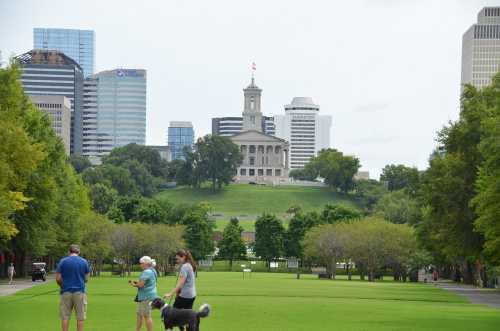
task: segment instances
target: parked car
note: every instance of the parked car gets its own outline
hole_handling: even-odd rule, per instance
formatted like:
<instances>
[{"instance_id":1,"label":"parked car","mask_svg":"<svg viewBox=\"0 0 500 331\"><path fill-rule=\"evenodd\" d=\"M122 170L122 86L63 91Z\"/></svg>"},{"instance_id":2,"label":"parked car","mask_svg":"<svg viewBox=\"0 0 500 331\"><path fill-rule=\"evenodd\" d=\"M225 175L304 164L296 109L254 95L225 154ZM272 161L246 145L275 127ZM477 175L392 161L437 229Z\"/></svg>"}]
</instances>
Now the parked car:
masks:
<instances>
[{"instance_id":1,"label":"parked car","mask_svg":"<svg viewBox=\"0 0 500 331\"><path fill-rule=\"evenodd\" d=\"M32 274L31 272L32 277L32 281L35 282L37 280L41 280L45 282L47 273L45 267L46 269L46 263L42 262L36 262L38 263L33 263L32 268Z\"/></svg>"}]
</instances>

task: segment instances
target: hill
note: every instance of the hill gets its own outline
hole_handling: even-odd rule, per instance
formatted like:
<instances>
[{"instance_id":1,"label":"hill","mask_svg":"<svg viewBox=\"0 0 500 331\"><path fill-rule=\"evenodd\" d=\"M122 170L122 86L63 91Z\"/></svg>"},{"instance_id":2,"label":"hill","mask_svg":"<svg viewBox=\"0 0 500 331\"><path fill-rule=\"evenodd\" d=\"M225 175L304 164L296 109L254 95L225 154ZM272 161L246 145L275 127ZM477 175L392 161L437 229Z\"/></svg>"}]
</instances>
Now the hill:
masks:
<instances>
[{"instance_id":1,"label":"hill","mask_svg":"<svg viewBox=\"0 0 500 331\"><path fill-rule=\"evenodd\" d=\"M300 205L304 211L320 210L328 203L335 203L356 206L355 202L349 197L336 193L325 187L281 186L265 186L242 184L234 184L224 187L221 191L213 193L209 188L194 189L189 187L180 187L161 191L156 197L161 200L165 199L175 204L185 203L192 204L207 202L212 206L213 214L217 221L218 228L223 227L231 217L238 217L247 231L253 229L253 223L258 216L265 212L277 214L283 219L288 208L293 205Z\"/></svg>"}]
</instances>

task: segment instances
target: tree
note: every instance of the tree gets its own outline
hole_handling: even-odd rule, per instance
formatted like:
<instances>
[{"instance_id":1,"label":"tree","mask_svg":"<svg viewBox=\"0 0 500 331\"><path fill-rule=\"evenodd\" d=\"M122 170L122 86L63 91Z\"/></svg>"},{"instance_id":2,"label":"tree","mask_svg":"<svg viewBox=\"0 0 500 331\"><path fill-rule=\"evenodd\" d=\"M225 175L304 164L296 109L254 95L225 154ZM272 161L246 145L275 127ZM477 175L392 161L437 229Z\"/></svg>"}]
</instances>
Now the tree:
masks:
<instances>
[{"instance_id":1,"label":"tree","mask_svg":"<svg viewBox=\"0 0 500 331\"><path fill-rule=\"evenodd\" d=\"M290 177L296 180L315 181L318 176L317 172L313 172L313 171L312 167L308 167L304 169L294 169L289 172L289 177Z\"/></svg>"},{"instance_id":2,"label":"tree","mask_svg":"<svg viewBox=\"0 0 500 331\"><path fill-rule=\"evenodd\" d=\"M69 160L71 164L75 170L78 174L82 173L85 169L93 167L92 166L92 165L88 158L89 157L78 155L71 155Z\"/></svg>"},{"instance_id":3,"label":"tree","mask_svg":"<svg viewBox=\"0 0 500 331\"><path fill-rule=\"evenodd\" d=\"M354 176L358 171L361 166L358 158L351 156L346 156L341 152L334 149L324 149L319 152L317 156L312 158L305 168L305 171L312 174L316 174L320 177L324 178L326 184L335 189L339 190L344 193L347 193L354 188Z\"/></svg>"},{"instance_id":4,"label":"tree","mask_svg":"<svg viewBox=\"0 0 500 331\"><path fill-rule=\"evenodd\" d=\"M185 246L185 242L183 238L184 234L184 226L170 226L163 224L154 224L152 227L152 238L150 252L151 256L156 258L157 266L157 270L166 274L169 270L170 262L178 250Z\"/></svg>"},{"instance_id":5,"label":"tree","mask_svg":"<svg viewBox=\"0 0 500 331\"><path fill-rule=\"evenodd\" d=\"M167 177L168 165L166 161L162 159L158 151L155 150L150 147L133 143L125 146L113 149L110 154L103 158L103 164L107 164L127 168L126 164L130 162L136 161L142 165L151 176L166 179Z\"/></svg>"},{"instance_id":6,"label":"tree","mask_svg":"<svg viewBox=\"0 0 500 331\"><path fill-rule=\"evenodd\" d=\"M192 209L185 214L182 220L182 223L185 227L185 233L184 238L190 251L195 259L203 259L208 255L212 254L214 251L213 230L215 226L213 221L209 220L207 211L199 206Z\"/></svg>"},{"instance_id":7,"label":"tree","mask_svg":"<svg viewBox=\"0 0 500 331\"><path fill-rule=\"evenodd\" d=\"M361 215L357 210L352 208L341 205L331 204L327 204L322 211L321 216L322 222L326 223L331 224L341 221L347 221L360 219Z\"/></svg>"},{"instance_id":8,"label":"tree","mask_svg":"<svg viewBox=\"0 0 500 331\"><path fill-rule=\"evenodd\" d=\"M132 196L122 196L117 199L115 205L121 212L121 214L126 222L130 222L138 219L137 214L139 207L143 202L144 198L139 195L134 195ZM118 212L116 217L120 217ZM112 211L115 213L117 211Z\"/></svg>"},{"instance_id":9,"label":"tree","mask_svg":"<svg viewBox=\"0 0 500 331\"><path fill-rule=\"evenodd\" d=\"M90 198L92 202L93 210L103 215L107 213L116 201L118 197L118 192L114 189L100 183L95 184L90 186Z\"/></svg>"},{"instance_id":10,"label":"tree","mask_svg":"<svg viewBox=\"0 0 500 331\"><path fill-rule=\"evenodd\" d=\"M447 264L457 265L466 283L482 285L484 278L484 261L482 253L484 239L482 235L474 230L474 224L477 218L471 203L476 194L477 171L484 160L479 148L483 134L483 121L490 117L491 111L498 102L498 89L500 85L500 79L495 78L491 88L479 91L471 86L465 86L461 101L461 109L459 119L445 127L438 133L438 151L431 156L429 167L423 176L421 187L421 201L426 211L419 226L419 236L424 246L437 258L442 258Z\"/></svg>"},{"instance_id":11,"label":"tree","mask_svg":"<svg viewBox=\"0 0 500 331\"><path fill-rule=\"evenodd\" d=\"M407 167L403 165L398 165L390 164L392 165L387 165L383 168L382 173L380 177L380 181L385 182L389 191L394 191L399 190L406 189L410 195L415 195L418 189L420 175L418 169L413 167Z\"/></svg>"},{"instance_id":12,"label":"tree","mask_svg":"<svg viewBox=\"0 0 500 331\"><path fill-rule=\"evenodd\" d=\"M246 247L244 242L241 236L243 229L239 224L238 218L232 218L226 227L224 228L222 240L219 243L219 256L228 259L232 268L233 260L244 257L246 254Z\"/></svg>"},{"instance_id":13,"label":"tree","mask_svg":"<svg viewBox=\"0 0 500 331\"><path fill-rule=\"evenodd\" d=\"M272 260L281 256L284 252L284 242L285 230L280 220L274 215L268 214L264 214L258 218L255 223L255 239L254 250L256 255L266 260L269 267Z\"/></svg>"},{"instance_id":14,"label":"tree","mask_svg":"<svg viewBox=\"0 0 500 331\"><path fill-rule=\"evenodd\" d=\"M325 224L314 228L306 234L303 244L305 248L305 255L310 258L315 257L326 266L328 277L334 279L336 278L336 266L338 261L345 257L345 251L348 238L342 228L345 228L345 224Z\"/></svg>"},{"instance_id":15,"label":"tree","mask_svg":"<svg viewBox=\"0 0 500 331\"><path fill-rule=\"evenodd\" d=\"M115 228L114 224L105 217L101 215L93 213L86 214L83 222L87 225L82 228L83 232L82 234L81 245L82 254L90 263L92 267L92 274L95 276L100 276L104 260L110 256L113 248L111 239Z\"/></svg>"},{"instance_id":16,"label":"tree","mask_svg":"<svg viewBox=\"0 0 500 331\"><path fill-rule=\"evenodd\" d=\"M167 224L167 218L170 205L166 203L161 203L157 200L153 199L141 199L136 212L135 220L143 223L158 224Z\"/></svg>"},{"instance_id":17,"label":"tree","mask_svg":"<svg viewBox=\"0 0 500 331\"><path fill-rule=\"evenodd\" d=\"M500 160L500 147L498 143L500 140L500 109L498 105L498 99L500 95L498 88L500 85L500 77L498 74L493 80L492 86L484 89L482 93L487 95L485 108L487 108L489 116L483 120L481 124L483 135L479 150L485 162L480 166L478 177L476 183L477 194L473 200L473 206L478 216L473 227L484 236L485 240L484 247L484 253L489 263L497 266L500 265Z\"/></svg>"},{"instance_id":18,"label":"tree","mask_svg":"<svg viewBox=\"0 0 500 331\"><path fill-rule=\"evenodd\" d=\"M126 271L129 277L131 274L131 267L133 263L136 254L139 249L140 245L140 240L138 234L137 228L137 224L130 223L126 223L116 226L111 236L111 244L116 258L118 258L121 266L122 276Z\"/></svg>"},{"instance_id":19,"label":"tree","mask_svg":"<svg viewBox=\"0 0 500 331\"><path fill-rule=\"evenodd\" d=\"M302 258L304 254L303 240L307 232L312 228L322 223L321 219L319 214L315 212L303 213L300 211L293 215L289 223L285 238L285 252L286 256L291 257Z\"/></svg>"},{"instance_id":20,"label":"tree","mask_svg":"<svg viewBox=\"0 0 500 331\"><path fill-rule=\"evenodd\" d=\"M388 193L379 200L375 207L375 211L381 215L387 220L393 223L414 225L420 222L421 215L420 211L420 207L415 199L413 199L407 194L405 190L401 190Z\"/></svg>"},{"instance_id":21,"label":"tree","mask_svg":"<svg viewBox=\"0 0 500 331\"><path fill-rule=\"evenodd\" d=\"M369 214L372 213L375 206L378 201L388 192L387 188L383 184L378 181L374 180L356 180L355 183L354 194L354 198L362 207L365 214Z\"/></svg>"},{"instance_id":22,"label":"tree","mask_svg":"<svg viewBox=\"0 0 500 331\"><path fill-rule=\"evenodd\" d=\"M130 172L131 178L134 182L141 195L147 197L151 197L157 190L154 177L150 173L145 166L138 161L134 159L123 162L120 166L121 168L126 169Z\"/></svg>"},{"instance_id":23,"label":"tree","mask_svg":"<svg viewBox=\"0 0 500 331\"><path fill-rule=\"evenodd\" d=\"M221 189L222 185L227 184L231 181L236 174L238 166L242 163L243 157L239 150L238 146L232 142L229 138L218 135L207 135L197 140L195 147L195 151L199 156L199 160L204 171L204 178L212 182L212 188L215 192L216 189Z\"/></svg>"},{"instance_id":24,"label":"tree","mask_svg":"<svg viewBox=\"0 0 500 331\"><path fill-rule=\"evenodd\" d=\"M132 195L137 194L139 190L129 170L124 168L112 165L104 165L94 168L88 168L82 172L82 177L85 183L92 185L99 183L107 186L116 190L119 195Z\"/></svg>"},{"instance_id":25,"label":"tree","mask_svg":"<svg viewBox=\"0 0 500 331\"><path fill-rule=\"evenodd\" d=\"M18 67L14 64L4 69L0 69L0 113L2 120L2 144L2 153L15 146L19 150L0 162L3 177L5 169L8 178L2 178L0 186L1 208L5 210L0 214L7 215L9 222L4 222L9 231L10 241L3 244L16 255L16 269L23 275L26 255L37 257L49 254L57 257L63 245L69 241L78 240L80 235L81 215L90 210L86 189L74 172L73 168L68 163L65 151L60 139L54 134L49 117L33 106L23 91ZM20 159L18 152L27 152L26 156ZM16 175L16 185L11 184Z\"/></svg>"}]
</instances>

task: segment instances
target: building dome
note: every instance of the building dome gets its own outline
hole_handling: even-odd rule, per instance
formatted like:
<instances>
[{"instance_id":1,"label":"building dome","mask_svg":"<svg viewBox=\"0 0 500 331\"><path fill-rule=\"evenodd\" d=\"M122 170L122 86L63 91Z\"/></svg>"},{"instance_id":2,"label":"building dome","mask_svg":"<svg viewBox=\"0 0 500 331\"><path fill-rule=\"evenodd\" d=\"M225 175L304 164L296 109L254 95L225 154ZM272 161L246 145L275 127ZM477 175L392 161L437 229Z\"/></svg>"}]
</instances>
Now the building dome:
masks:
<instances>
[{"instance_id":1,"label":"building dome","mask_svg":"<svg viewBox=\"0 0 500 331\"><path fill-rule=\"evenodd\" d=\"M314 105L314 103L311 97L294 97L291 103L293 105Z\"/></svg>"},{"instance_id":2,"label":"building dome","mask_svg":"<svg viewBox=\"0 0 500 331\"><path fill-rule=\"evenodd\" d=\"M320 106L314 103L313 99L310 97L294 97L291 103L287 105L285 105L285 110L306 110L319 111Z\"/></svg>"}]
</instances>

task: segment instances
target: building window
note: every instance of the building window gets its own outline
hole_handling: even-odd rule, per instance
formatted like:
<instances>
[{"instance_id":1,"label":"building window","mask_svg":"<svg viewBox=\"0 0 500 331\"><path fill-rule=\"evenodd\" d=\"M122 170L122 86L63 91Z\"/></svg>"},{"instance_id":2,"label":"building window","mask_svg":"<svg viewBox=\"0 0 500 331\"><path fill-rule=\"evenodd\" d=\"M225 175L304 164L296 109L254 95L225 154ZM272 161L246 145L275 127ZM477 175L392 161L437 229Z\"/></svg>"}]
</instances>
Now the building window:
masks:
<instances>
[{"instance_id":1,"label":"building window","mask_svg":"<svg viewBox=\"0 0 500 331\"><path fill-rule=\"evenodd\" d=\"M255 169L249 169L249 176L255 176Z\"/></svg>"},{"instance_id":2,"label":"building window","mask_svg":"<svg viewBox=\"0 0 500 331\"><path fill-rule=\"evenodd\" d=\"M254 157L250 157L249 160L249 164L253 166L254 164L255 166L255 158Z\"/></svg>"},{"instance_id":3,"label":"building window","mask_svg":"<svg viewBox=\"0 0 500 331\"><path fill-rule=\"evenodd\" d=\"M241 145L240 149L241 151L241 153L246 154L247 148L247 146L245 145Z\"/></svg>"},{"instance_id":4,"label":"building window","mask_svg":"<svg viewBox=\"0 0 500 331\"><path fill-rule=\"evenodd\" d=\"M241 170L240 168L240 175L242 176L246 176L246 169L242 168Z\"/></svg>"},{"instance_id":5,"label":"building window","mask_svg":"<svg viewBox=\"0 0 500 331\"><path fill-rule=\"evenodd\" d=\"M277 154L281 153L281 149L280 146L276 146L275 149L275 153Z\"/></svg>"},{"instance_id":6,"label":"building window","mask_svg":"<svg viewBox=\"0 0 500 331\"><path fill-rule=\"evenodd\" d=\"M256 149L255 146L256 145L250 145L249 150L250 153L254 154Z\"/></svg>"},{"instance_id":7,"label":"building window","mask_svg":"<svg viewBox=\"0 0 500 331\"><path fill-rule=\"evenodd\" d=\"M280 177L281 175L281 169L276 169L275 171L275 175L276 177Z\"/></svg>"},{"instance_id":8,"label":"building window","mask_svg":"<svg viewBox=\"0 0 500 331\"><path fill-rule=\"evenodd\" d=\"M253 95L250 99L250 109L253 110L255 109L255 101ZM255 119L256 118L253 118L253 122Z\"/></svg>"},{"instance_id":9,"label":"building window","mask_svg":"<svg viewBox=\"0 0 500 331\"><path fill-rule=\"evenodd\" d=\"M258 147L258 152L260 153L264 153L264 146L260 145Z\"/></svg>"},{"instance_id":10,"label":"building window","mask_svg":"<svg viewBox=\"0 0 500 331\"><path fill-rule=\"evenodd\" d=\"M273 147L271 146L267 146L266 151L267 155L268 154L272 153L273 149Z\"/></svg>"},{"instance_id":11,"label":"building window","mask_svg":"<svg viewBox=\"0 0 500 331\"><path fill-rule=\"evenodd\" d=\"M264 170L262 169L258 169L258 176L263 176L264 174Z\"/></svg>"},{"instance_id":12,"label":"building window","mask_svg":"<svg viewBox=\"0 0 500 331\"><path fill-rule=\"evenodd\" d=\"M266 169L266 176L272 176L273 171L271 170L273 169Z\"/></svg>"}]
</instances>

